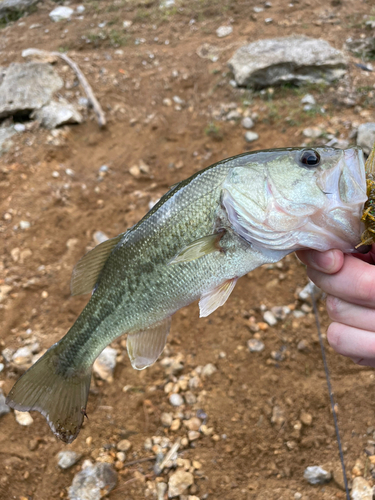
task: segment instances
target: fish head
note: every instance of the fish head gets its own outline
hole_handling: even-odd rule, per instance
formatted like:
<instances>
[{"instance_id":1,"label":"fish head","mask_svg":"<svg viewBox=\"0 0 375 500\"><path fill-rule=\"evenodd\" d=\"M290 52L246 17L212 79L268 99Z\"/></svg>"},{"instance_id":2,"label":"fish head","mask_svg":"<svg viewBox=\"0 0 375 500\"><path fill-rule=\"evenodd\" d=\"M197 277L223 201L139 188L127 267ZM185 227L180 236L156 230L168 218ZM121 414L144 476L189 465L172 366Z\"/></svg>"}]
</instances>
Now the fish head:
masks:
<instances>
[{"instance_id":1,"label":"fish head","mask_svg":"<svg viewBox=\"0 0 375 500\"><path fill-rule=\"evenodd\" d=\"M311 149L292 148L257 152L242 156L230 171L223 185L222 203L233 230L259 250L282 250L286 253L305 248L309 248L322 251L337 248L345 252L353 252L360 241L360 235L363 229L361 220L364 204L367 198L364 160L362 150L356 147L344 150L332 148L319 147Z\"/></svg>"}]
</instances>

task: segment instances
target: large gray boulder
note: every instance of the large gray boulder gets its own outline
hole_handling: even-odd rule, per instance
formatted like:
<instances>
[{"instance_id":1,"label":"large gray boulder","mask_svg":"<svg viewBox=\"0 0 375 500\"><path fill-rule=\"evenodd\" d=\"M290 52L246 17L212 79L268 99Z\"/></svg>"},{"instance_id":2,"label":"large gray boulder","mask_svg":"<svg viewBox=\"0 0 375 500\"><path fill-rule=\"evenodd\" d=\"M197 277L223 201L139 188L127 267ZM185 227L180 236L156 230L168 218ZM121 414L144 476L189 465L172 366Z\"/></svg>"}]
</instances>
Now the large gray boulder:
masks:
<instances>
[{"instance_id":1,"label":"large gray boulder","mask_svg":"<svg viewBox=\"0 0 375 500\"><path fill-rule=\"evenodd\" d=\"M5 69L5 75L2 80L0 87L0 118L17 114L29 114L32 110L39 109L50 101L54 93L63 87L63 81L49 64L34 62L27 63L12 63L9 67Z\"/></svg>"},{"instance_id":2,"label":"large gray boulder","mask_svg":"<svg viewBox=\"0 0 375 500\"><path fill-rule=\"evenodd\" d=\"M288 83L300 84L305 82L316 83L329 83L345 75L347 63L342 52L331 47L327 41L301 36L292 36L272 39L264 39L239 48L228 62L229 67L233 71L236 82L240 86L250 86L256 88L260 88Z\"/></svg>"},{"instance_id":3,"label":"large gray boulder","mask_svg":"<svg viewBox=\"0 0 375 500\"><path fill-rule=\"evenodd\" d=\"M0 19L8 16L12 17L12 13L17 15L25 11L30 7L38 2L40 0L0 0Z\"/></svg>"},{"instance_id":4,"label":"large gray boulder","mask_svg":"<svg viewBox=\"0 0 375 500\"><path fill-rule=\"evenodd\" d=\"M371 122L366 123L362 124L358 127L357 138L357 145L361 147L366 154L369 155L372 148L375 142L375 123Z\"/></svg>"}]
</instances>

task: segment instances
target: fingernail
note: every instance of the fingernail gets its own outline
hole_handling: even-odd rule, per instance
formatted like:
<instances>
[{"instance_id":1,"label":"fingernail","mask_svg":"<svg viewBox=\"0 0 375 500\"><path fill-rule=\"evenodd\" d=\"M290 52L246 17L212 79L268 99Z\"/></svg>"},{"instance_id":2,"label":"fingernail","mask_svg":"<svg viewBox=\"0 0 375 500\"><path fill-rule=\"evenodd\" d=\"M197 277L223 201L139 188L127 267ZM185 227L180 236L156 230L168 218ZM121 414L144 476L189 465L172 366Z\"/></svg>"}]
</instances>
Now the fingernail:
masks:
<instances>
[{"instance_id":1,"label":"fingernail","mask_svg":"<svg viewBox=\"0 0 375 500\"><path fill-rule=\"evenodd\" d=\"M335 258L335 252L331 250L326 252L320 253L322 252L313 252L311 256L312 262L314 268L320 271L326 272L330 272L334 268L336 259Z\"/></svg>"}]
</instances>

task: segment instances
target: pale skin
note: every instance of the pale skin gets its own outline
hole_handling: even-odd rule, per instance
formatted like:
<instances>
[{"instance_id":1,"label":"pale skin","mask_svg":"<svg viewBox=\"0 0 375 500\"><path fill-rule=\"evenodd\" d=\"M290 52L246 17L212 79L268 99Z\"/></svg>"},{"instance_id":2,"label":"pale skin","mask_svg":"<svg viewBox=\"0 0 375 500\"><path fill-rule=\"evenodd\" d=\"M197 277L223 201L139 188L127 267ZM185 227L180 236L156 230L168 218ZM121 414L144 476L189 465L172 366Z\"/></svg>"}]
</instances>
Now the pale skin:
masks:
<instances>
[{"instance_id":1,"label":"pale skin","mask_svg":"<svg viewBox=\"0 0 375 500\"><path fill-rule=\"evenodd\" d=\"M332 250L325 252L320 252L313 250L297 251L298 258L307 266L307 273L311 280L327 294L326 306L329 316L332 321L327 330L327 338L329 343L337 353L351 358L354 362L360 365L375 367L375 244L371 251L364 255L344 255L340 250Z\"/></svg>"}]
</instances>

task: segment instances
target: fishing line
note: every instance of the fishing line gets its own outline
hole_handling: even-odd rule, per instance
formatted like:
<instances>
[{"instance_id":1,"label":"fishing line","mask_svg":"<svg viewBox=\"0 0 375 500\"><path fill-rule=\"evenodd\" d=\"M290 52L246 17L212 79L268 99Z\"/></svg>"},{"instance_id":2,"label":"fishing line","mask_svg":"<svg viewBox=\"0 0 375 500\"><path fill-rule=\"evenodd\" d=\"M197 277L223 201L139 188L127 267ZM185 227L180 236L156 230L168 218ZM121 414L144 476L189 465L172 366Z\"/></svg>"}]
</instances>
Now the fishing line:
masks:
<instances>
[{"instance_id":1,"label":"fishing line","mask_svg":"<svg viewBox=\"0 0 375 500\"><path fill-rule=\"evenodd\" d=\"M340 458L347 500L350 500L350 497L347 479L344 459L341 442L338 424L337 415L335 408L335 403L330 379L330 375L326 357L325 349L323 340L321 330L318 311L316 302L314 294L314 289L313 287L310 293L311 294L313 307L320 345L327 384L330 400L334 423Z\"/></svg>"}]
</instances>

